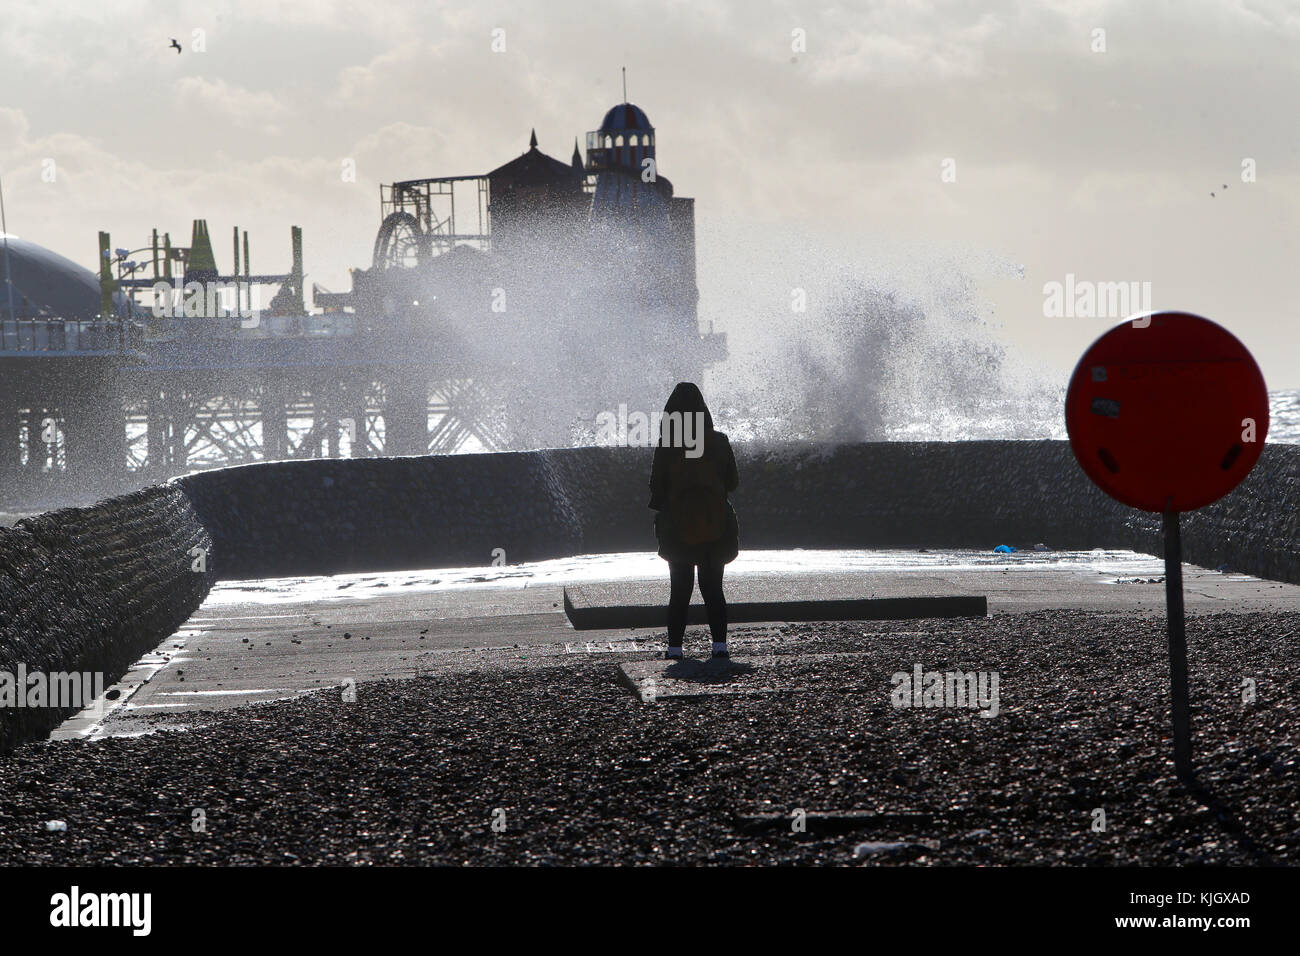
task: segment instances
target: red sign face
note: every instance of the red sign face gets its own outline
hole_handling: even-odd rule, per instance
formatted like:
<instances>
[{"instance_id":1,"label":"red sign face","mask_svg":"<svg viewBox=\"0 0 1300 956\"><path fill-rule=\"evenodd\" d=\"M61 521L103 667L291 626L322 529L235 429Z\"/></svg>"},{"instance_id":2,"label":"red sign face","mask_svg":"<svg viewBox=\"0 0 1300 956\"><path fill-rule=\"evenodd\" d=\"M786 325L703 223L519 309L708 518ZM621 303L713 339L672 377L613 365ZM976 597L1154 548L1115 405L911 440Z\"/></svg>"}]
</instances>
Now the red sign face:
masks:
<instances>
[{"instance_id":1,"label":"red sign face","mask_svg":"<svg viewBox=\"0 0 1300 956\"><path fill-rule=\"evenodd\" d=\"M1109 495L1130 506L1149 511L1189 511L1208 505L1231 491L1254 467L1265 441L1269 419L1268 397L1262 374L1248 349L1226 329L1204 318L1184 312L1159 312L1133 317L1104 334L1085 353L1073 372L1066 397L1066 423L1072 450L1086 474Z\"/></svg>"}]
</instances>

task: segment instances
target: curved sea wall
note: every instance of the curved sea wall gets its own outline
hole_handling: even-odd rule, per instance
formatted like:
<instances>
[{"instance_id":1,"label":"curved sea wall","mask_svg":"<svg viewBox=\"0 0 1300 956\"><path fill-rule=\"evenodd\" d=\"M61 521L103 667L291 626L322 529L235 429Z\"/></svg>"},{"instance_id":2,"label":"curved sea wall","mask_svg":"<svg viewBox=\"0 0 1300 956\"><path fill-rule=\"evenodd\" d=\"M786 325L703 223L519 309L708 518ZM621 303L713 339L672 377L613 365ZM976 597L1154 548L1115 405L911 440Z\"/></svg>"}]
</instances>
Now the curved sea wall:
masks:
<instances>
[{"instance_id":1,"label":"curved sea wall","mask_svg":"<svg viewBox=\"0 0 1300 956\"><path fill-rule=\"evenodd\" d=\"M1162 555L1161 517L1122 506L1101 492L1081 471L1066 441L982 441L978 442L897 442L828 446L786 445L736 447L741 486L732 497L739 516L742 548L968 548L988 550L1002 543L1025 549L1041 542L1054 549L1127 548ZM1213 569L1227 563L1234 570L1300 584L1300 445L1267 445L1253 473L1227 498L1182 518L1184 560ZM584 551L654 550L647 489L650 451L600 448L547 451L581 522Z\"/></svg>"},{"instance_id":2,"label":"curved sea wall","mask_svg":"<svg viewBox=\"0 0 1300 956\"><path fill-rule=\"evenodd\" d=\"M193 474L170 482L185 491L214 541L209 566L219 578L244 578L441 567L490 565L498 548L510 564L582 553L581 523L569 505L566 490L544 451L496 454L358 459L325 459L261 463Z\"/></svg>"},{"instance_id":3,"label":"curved sea wall","mask_svg":"<svg viewBox=\"0 0 1300 956\"><path fill-rule=\"evenodd\" d=\"M213 539L212 570L220 579L489 564L497 556L510 564L580 553L655 550L650 511L647 507L650 449L602 447L499 454L264 463L190 475L171 483L184 489ZM742 548L991 548L1000 543L1029 548L1040 541L1055 549L1123 548L1162 553L1159 516L1128 509L1104 495L1084 476L1065 441L987 441L946 443L898 442L828 446L736 446L742 485L732 497L740 519ZM1184 518L1184 552L1187 561L1300 583L1300 446L1268 445L1252 475L1226 499Z\"/></svg>"},{"instance_id":4,"label":"curved sea wall","mask_svg":"<svg viewBox=\"0 0 1300 956\"><path fill-rule=\"evenodd\" d=\"M90 507L58 510L20 521L12 528L0 528L0 753L24 741L39 738L76 710L77 706L20 706L18 674L41 674L50 688L52 674L97 674L107 687L136 659L175 631L203 601L214 579L212 573L194 572L192 549L210 547L211 540L182 490L166 485L103 501ZM48 704L56 701L27 694L25 702Z\"/></svg>"},{"instance_id":5,"label":"curved sea wall","mask_svg":"<svg viewBox=\"0 0 1300 956\"><path fill-rule=\"evenodd\" d=\"M1210 506L1184 516L1182 526L1184 561L1215 569L1225 563L1232 569L1275 580L1300 584L1300 445L1267 445L1251 474L1229 495ZM1158 537L1148 533L1129 536L1129 546L1141 550L1151 551L1158 546Z\"/></svg>"},{"instance_id":6,"label":"curved sea wall","mask_svg":"<svg viewBox=\"0 0 1300 956\"><path fill-rule=\"evenodd\" d=\"M0 532L0 673L101 671L108 684L142 653L164 640L201 604L214 580L527 562L581 553L655 550L648 500L649 449L587 448L479 455L272 462L191 474L136 493L33 517ZM1066 442L875 443L835 446L736 446L742 485L734 495L743 548L975 548L1043 543L1054 549L1127 548L1161 554L1160 518L1119 506L1094 487L1078 467ZM1268 445L1251 476L1225 500L1184 518L1184 556L1187 561L1300 584L1300 446ZM48 732L68 711L0 707L0 750ZM201 548L205 564L196 572L194 548Z\"/></svg>"}]
</instances>

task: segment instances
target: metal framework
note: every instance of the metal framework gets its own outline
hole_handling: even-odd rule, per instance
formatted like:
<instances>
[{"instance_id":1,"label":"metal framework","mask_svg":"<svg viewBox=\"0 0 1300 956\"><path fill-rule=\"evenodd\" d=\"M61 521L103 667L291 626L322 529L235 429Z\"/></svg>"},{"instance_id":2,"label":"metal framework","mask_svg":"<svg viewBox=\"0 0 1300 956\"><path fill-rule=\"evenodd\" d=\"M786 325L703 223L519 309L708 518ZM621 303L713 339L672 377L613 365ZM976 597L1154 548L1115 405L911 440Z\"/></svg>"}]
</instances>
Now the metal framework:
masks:
<instances>
[{"instance_id":1,"label":"metal framework","mask_svg":"<svg viewBox=\"0 0 1300 956\"><path fill-rule=\"evenodd\" d=\"M509 428L506 403L481 381L472 379L450 379L435 384L429 406L429 416L431 424L428 451L432 454L450 454L464 447L471 438L487 449L501 449L510 447L512 436Z\"/></svg>"},{"instance_id":2,"label":"metal framework","mask_svg":"<svg viewBox=\"0 0 1300 956\"><path fill-rule=\"evenodd\" d=\"M490 250L490 187L488 177L480 175L430 178L381 185L381 224L374 247L372 266L379 268L411 267L425 263L433 256L449 251L458 244L467 244L484 251ZM473 183L475 196L474 221L475 231L462 233L456 230L456 187L457 183Z\"/></svg>"}]
</instances>

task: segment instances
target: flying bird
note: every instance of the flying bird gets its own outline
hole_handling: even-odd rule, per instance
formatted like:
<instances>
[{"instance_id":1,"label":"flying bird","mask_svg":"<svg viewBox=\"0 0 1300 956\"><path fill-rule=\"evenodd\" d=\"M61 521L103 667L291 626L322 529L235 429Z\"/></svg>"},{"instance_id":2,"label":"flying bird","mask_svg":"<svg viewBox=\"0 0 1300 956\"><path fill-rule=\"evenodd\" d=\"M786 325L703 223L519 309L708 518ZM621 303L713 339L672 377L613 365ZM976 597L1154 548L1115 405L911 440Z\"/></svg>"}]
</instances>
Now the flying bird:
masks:
<instances>
[{"instance_id":1,"label":"flying bird","mask_svg":"<svg viewBox=\"0 0 1300 956\"><path fill-rule=\"evenodd\" d=\"M170 43L170 47L175 49L178 55L182 52L182 48L177 39L171 37Z\"/></svg>"}]
</instances>

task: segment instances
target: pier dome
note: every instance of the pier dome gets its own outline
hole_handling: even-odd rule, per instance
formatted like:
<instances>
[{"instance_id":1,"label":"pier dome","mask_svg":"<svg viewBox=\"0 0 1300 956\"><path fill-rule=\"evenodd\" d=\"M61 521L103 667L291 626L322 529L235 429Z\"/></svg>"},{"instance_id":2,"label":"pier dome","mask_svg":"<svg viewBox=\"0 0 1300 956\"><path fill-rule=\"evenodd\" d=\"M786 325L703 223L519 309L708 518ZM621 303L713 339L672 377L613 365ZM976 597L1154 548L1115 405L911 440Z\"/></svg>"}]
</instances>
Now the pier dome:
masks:
<instances>
[{"instance_id":1,"label":"pier dome","mask_svg":"<svg viewBox=\"0 0 1300 956\"><path fill-rule=\"evenodd\" d=\"M4 237L0 244L0 317L10 319L8 290L4 285L6 270L4 245L7 240L8 275L13 283L13 311L18 318L55 317L69 319L88 319L96 317L100 310L100 290L98 276L90 270L49 249L11 234Z\"/></svg>"},{"instance_id":2,"label":"pier dome","mask_svg":"<svg viewBox=\"0 0 1300 956\"><path fill-rule=\"evenodd\" d=\"M619 170L639 177L647 165L646 160L651 160L651 166L657 164L655 144L655 131L644 111L632 103L621 103L609 109L603 118L600 128L587 134L587 172L599 174L606 171Z\"/></svg>"},{"instance_id":3,"label":"pier dome","mask_svg":"<svg viewBox=\"0 0 1300 956\"><path fill-rule=\"evenodd\" d=\"M635 105L628 103L623 103L615 106L606 113L600 128L601 132L615 132L632 130L653 132L653 128L644 111Z\"/></svg>"}]
</instances>

